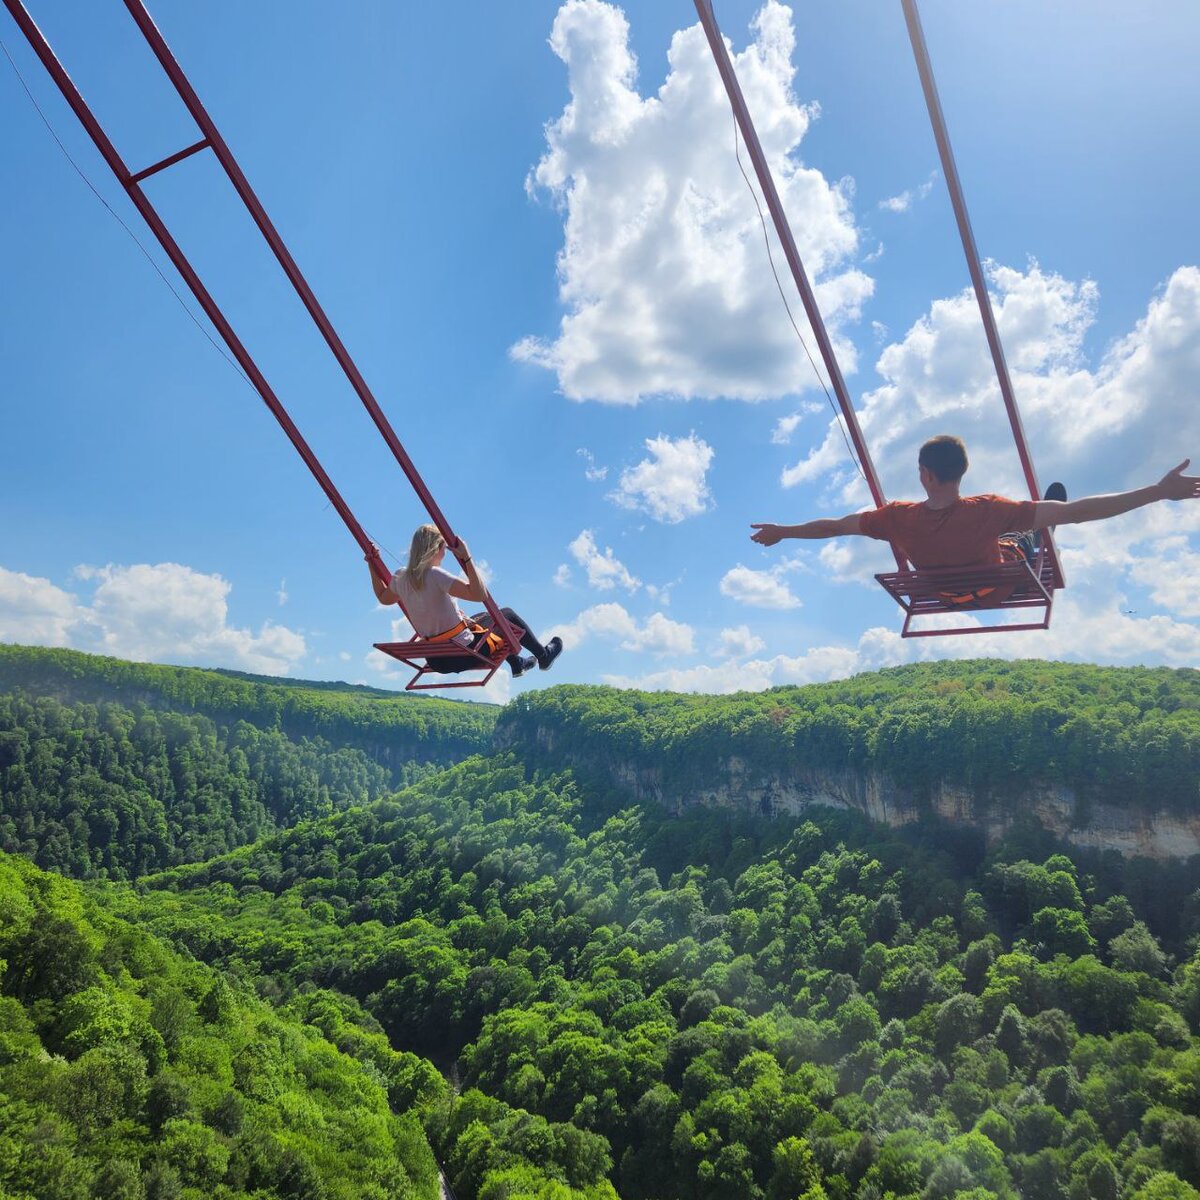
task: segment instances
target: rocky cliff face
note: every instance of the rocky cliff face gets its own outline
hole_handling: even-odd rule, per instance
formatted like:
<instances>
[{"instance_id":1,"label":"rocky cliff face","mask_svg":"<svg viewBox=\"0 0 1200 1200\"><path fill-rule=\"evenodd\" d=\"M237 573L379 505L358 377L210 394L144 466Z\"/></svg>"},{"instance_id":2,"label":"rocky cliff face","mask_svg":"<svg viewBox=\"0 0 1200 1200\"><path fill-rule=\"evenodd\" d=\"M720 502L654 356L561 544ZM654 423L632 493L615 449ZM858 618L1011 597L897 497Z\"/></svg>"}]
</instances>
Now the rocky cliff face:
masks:
<instances>
[{"instance_id":1,"label":"rocky cliff face","mask_svg":"<svg viewBox=\"0 0 1200 1200\"><path fill-rule=\"evenodd\" d=\"M727 808L769 815L802 813L810 806L828 806L856 811L895 828L933 814L948 821L982 830L989 843L999 840L1016 821L1034 817L1047 831L1075 846L1164 860L1200 856L1200 815L1189 816L1143 806L1122 807L1077 794L1072 789L1031 779L1023 790L1003 798L981 797L967 788L943 783L929 797L918 797L881 772L813 767L799 763L777 771L764 771L738 757L722 758L700 783L675 784L663 768L613 760L598 762L575 755L559 732L541 726L533 737L537 751L552 757L560 764L607 776L610 783L637 800L652 800L676 812L695 805Z\"/></svg>"}]
</instances>

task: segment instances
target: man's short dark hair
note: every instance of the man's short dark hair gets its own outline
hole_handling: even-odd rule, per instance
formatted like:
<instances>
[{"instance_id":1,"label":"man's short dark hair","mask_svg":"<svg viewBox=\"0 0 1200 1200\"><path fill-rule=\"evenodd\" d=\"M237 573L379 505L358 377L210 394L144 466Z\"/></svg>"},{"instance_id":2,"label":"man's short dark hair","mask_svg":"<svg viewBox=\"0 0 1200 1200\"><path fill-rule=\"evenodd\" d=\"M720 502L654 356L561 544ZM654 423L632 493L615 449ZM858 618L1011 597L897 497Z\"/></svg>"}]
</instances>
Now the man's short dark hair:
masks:
<instances>
[{"instance_id":1,"label":"man's short dark hair","mask_svg":"<svg viewBox=\"0 0 1200 1200\"><path fill-rule=\"evenodd\" d=\"M969 466L965 445L961 439L952 435L938 435L925 442L921 447L918 458L919 465L926 467L940 483L959 482Z\"/></svg>"}]
</instances>

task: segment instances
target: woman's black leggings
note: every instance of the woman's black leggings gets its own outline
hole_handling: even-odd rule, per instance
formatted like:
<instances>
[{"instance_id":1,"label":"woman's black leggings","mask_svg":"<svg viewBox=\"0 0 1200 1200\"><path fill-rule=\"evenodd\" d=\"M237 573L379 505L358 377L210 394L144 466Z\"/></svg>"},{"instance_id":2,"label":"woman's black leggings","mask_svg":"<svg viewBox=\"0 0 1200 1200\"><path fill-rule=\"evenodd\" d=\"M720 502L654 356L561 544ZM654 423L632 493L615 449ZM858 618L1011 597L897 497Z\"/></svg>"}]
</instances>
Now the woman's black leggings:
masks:
<instances>
[{"instance_id":1,"label":"woman's black leggings","mask_svg":"<svg viewBox=\"0 0 1200 1200\"><path fill-rule=\"evenodd\" d=\"M521 646L540 660L545 655L545 647L530 631L529 624L512 609L504 606L500 611L519 634ZM481 669L481 661L476 657L465 655L461 657L449 657L431 660L430 665L432 670L439 673L458 673L463 671ZM490 615L485 611L471 615L469 621L489 631L495 625ZM506 660L510 668L515 666L519 657L511 653Z\"/></svg>"}]
</instances>

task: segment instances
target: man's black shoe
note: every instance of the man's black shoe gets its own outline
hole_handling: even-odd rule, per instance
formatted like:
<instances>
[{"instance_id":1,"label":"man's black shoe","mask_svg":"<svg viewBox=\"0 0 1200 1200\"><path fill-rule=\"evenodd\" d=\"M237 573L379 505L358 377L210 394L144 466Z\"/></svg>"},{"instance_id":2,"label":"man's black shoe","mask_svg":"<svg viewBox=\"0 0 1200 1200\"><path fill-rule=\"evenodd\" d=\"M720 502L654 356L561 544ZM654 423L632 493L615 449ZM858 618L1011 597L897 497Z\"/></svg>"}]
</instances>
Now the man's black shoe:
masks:
<instances>
[{"instance_id":1,"label":"man's black shoe","mask_svg":"<svg viewBox=\"0 0 1200 1200\"><path fill-rule=\"evenodd\" d=\"M556 659L561 653L563 649L563 644L560 637L554 636L547 644L545 648L545 652L537 662L541 670L548 670Z\"/></svg>"},{"instance_id":2,"label":"man's black shoe","mask_svg":"<svg viewBox=\"0 0 1200 1200\"><path fill-rule=\"evenodd\" d=\"M537 660L532 656L520 656L515 664L512 665L512 677L517 678L534 669L537 664Z\"/></svg>"},{"instance_id":3,"label":"man's black shoe","mask_svg":"<svg viewBox=\"0 0 1200 1200\"><path fill-rule=\"evenodd\" d=\"M1060 482L1054 482L1047 487L1044 496L1044 500L1065 502L1067 499L1067 492L1064 485Z\"/></svg>"}]
</instances>

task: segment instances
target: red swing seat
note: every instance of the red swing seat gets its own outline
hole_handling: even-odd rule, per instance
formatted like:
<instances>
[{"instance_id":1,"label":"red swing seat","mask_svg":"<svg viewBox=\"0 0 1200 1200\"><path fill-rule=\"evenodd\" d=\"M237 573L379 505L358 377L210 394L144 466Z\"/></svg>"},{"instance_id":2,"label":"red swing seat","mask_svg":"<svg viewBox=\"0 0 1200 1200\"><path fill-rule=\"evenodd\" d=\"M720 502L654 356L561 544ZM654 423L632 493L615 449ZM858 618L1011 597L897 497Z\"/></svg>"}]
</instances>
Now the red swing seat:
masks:
<instances>
[{"instance_id":1,"label":"red swing seat","mask_svg":"<svg viewBox=\"0 0 1200 1200\"><path fill-rule=\"evenodd\" d=\"M458 642L416 638L403 642L374 643L374 648L404 663L417 672L405 687L406 691L485 686L504 663L511 649L505 646L492 655L464 646ZM437 674L440 680L445 677L433 665L438 659L472 657L479 661L478 668L469 668L472 672L479 670L487 672L482 679L474 678L451 682L419 683L421 677L430 673Z\"/></svg>"},{"instance_id":2,"label":"red swing seat","mask_svg":"<svg viewBox=\"0 0 1200 1200\"><path fill-rule=\"evenodd\" d=\"M1057 556L1049 551L1045 542L1032 562L1023 560L988 566L911 569L876 574L876 579L906 613L900 636L906 638L1049 629L1055 590L1065 586ZM943 614L983 611L996 612L1019 609L1041 614L1039 619L1002 624L965 624L948 628L942 625L924 628L914 627L914 621ZM951 598L977 594L980 599L964 603ZM1002 598L990 602L987 593L994 593Z\"/></svg>"},{"instance_id":3,"label":"red swing seat","mask_svg":"<svg viewBox=\"0 0 1200 1200\"><path fill-rule=\"evenodd\" d=\"M203 136L200 140L141 170L131 171L68 75L21 0L2 0L42 63L215 328L246 378L260 395L364 553L376 577L385 585L391 577L378 552L255 362L141 186L146 179L206 149L215 156L392 453L450 549L459 543L452 530L234 157L146 9L143 0L124 0L130 14ZM433 639L377 644L377 648L413 667L418 672L406 690L481 686L489 681L509 654L519 650L519 639L489 594L483 601L504 644L492 654ZM433 670L428 661L465 655L477 658L485 677L460 680L453 683L419 684L419 678Z\"/></svg>"}]
</instances>

